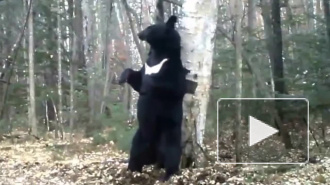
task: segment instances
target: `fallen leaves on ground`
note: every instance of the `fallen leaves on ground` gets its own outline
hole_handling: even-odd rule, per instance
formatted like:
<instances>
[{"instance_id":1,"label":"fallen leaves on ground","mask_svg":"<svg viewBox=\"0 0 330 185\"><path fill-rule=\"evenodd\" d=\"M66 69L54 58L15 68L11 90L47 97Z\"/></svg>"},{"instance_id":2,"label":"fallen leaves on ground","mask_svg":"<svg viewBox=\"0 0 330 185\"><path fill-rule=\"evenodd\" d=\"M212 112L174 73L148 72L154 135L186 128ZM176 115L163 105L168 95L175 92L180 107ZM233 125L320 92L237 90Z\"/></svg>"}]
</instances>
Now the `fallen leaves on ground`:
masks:
<instances>
[{"instance_id":1,"label":"fallen leaves on ground","mask_svg":"<svg viewBox=\"0 0 330 185\"><path fill-rule=\"evenodd\" d=\"M96 146L91 145L91 139L83 139L73 142L53 140L43 141L31 141L14 144L7 142L0 142L0 184L8 185L15 184L47 184L51 185L70 184L111 184L126 185L141 184L146 185L161 184L158 180L164 171L155 170L150 166L145 168L143 173L132 173L127 170L127 154L116 149L112 143L106 145ZM213 164L207 167L181 170L179 175L175 176L168 182L162 184L176 184L180 185L191 184L283 184L330 184L330 158L323 157L317 164L306 164L290 168L282 172L275 166L245 165L237 166L230 164Z\"/></svg>"}]
</instances>

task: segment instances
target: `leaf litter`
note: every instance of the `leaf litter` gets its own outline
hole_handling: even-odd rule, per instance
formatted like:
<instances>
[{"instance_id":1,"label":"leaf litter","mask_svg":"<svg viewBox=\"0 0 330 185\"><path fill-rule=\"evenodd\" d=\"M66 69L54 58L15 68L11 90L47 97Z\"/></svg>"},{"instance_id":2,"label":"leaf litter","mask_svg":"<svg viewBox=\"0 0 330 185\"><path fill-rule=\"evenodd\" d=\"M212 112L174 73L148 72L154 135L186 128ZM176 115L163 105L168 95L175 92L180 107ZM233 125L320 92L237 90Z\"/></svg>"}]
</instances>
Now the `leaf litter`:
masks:
<instances>
[{"instance_id":1,"label":"leaf litter","mask_svg":"<svg viewBox=\"0 0 330 185\"><path fill-rule=\"evenodd\" d=\"M145 185L162 184L193 185L197 184L201 185L216 184L300 184L330 184L330 157L321 157L319 163L290 166L281 166L288 169L282 170L277 166L245 165L236 166L232 164L227 164L211 163L206 167L180 170L179 174L171 178L169 182L161 183L157 179L165 172L162 170L154 170L152 166L145 167L143 173L131 172L127 171L127 163L128 155L117 149L113 143L96 146L92 146L92 139L81 139L73 142L53 140L48 140L30 141L13 144L4 141L0 143L0 185L22 184L26 185L45 184L49 185L94 184L105 184L126 185L141 184Z\"/></svg>"}]
</instances>

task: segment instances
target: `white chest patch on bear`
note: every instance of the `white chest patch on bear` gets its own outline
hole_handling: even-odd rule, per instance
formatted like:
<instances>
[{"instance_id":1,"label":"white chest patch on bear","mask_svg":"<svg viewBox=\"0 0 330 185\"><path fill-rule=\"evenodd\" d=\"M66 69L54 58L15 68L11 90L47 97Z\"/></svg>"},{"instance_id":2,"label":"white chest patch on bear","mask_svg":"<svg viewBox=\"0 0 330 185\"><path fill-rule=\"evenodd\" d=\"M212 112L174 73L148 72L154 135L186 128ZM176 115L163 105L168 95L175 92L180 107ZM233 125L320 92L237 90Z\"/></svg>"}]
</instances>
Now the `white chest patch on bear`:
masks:
<instances>
[{"instance_id":1,"label":"white chest patch on bear","mask_svg":"<svg viewBox=\"0 0 330 185\"><path fill-rule=\"evenodd\" d=\"M145 73L146 75L157 74L160 70L165 62L169 60L166 58L164 59L163 59L160 63L156 65L151 67L146 64L148 63L145 63Z\"/></svg>"}]
</instances>

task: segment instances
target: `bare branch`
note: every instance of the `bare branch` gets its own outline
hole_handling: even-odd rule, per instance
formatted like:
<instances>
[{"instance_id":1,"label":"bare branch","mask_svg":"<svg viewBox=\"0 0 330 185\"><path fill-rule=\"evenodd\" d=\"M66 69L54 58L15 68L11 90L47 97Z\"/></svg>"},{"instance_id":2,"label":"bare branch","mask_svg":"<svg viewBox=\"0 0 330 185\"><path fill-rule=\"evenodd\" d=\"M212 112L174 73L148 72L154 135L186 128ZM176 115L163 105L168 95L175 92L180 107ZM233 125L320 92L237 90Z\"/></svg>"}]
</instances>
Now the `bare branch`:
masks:
<instances>
[{"instance_id":1,"label":"bare branch","mask_svg":"<svg viewBox=\"0 0 330 185\"><path fill-rule=\"evenodd\" d=\"M145 53L146 53L144 48L139 41L136 30L135 25L133 22L132 16L131 14L133 11L136 15L137 16L136 12L130 8L127 2L127 0L122 0L122 2L125 8L129 23L132 33L133 38L139 52L142 62L145 62L146 60L146 58ZM138 20L138 17L136 17L136 20ZM138 29L139 31L139 26Z\"/></svg>"},{"instance_id":2,"label":"bare branch","mask_svg":"<svg viewBox=\"0 0 330 185\"><path fill-rule=\"evenodd\" d=\"M268 97L269 93L268 95L267 89L264 84L265 80L262 78L261 74L257 71L255 67L251 62L251 61L247 59L248 57L246 55L246 51L243 50L242 55L243 61L246 62L247 65L250 71L250 73L255 75L256 77L258 86L262 89L267 97ZM221 32L224 37L229 40L229 41L236 49L236 45L235 43L225 32L223 28L218 25L218 26L217 30Z\"/></svg>"},{"instance_id":3,"label":"bare branch","mask_svg":"<svg viewBox=\"0 0 330 185\"><path fill-rule=\"evenodd\" d=\"M4 93L2 101L3 102L1 107L0 118L3 118L4 112L4 108L6 104L8 93L9 86L11 77L12 76L14 63L16 59L18 52L18 46L21 46L21 42L23 38L27 25L28 19L29 18L33 2L33 0L30 0L29 6L23 27L21 32L11 50L9 56L4 60L9 60L12 62L11 66L12 66L9 70L9 74L7 75L6 84L4 89Z\"/></svg>"},{"instance_id":4,"label":"bare branch","mask_svg":"<svg viewBox=\"0 0 330 185\"><path fill-rule=\"evenodd\" d=\"M27 21L30 15L30 11L32 7L32 4L33 0L30 0L30 2L28 10L22 30L16 41L11 50L11 52L9 56L7 57L9 58L13 58L11 59L15 60L18 53L17 50L18 52L18 46L20 46L20 44L23 38L27 24L28 21Z\"/></svg>"},{"instance_id":5,"label":"bare branch","mask_svg":"<svg viewBox=\"0 0 330 185\"><path fill-rule=\"evenodd\" d=\"M139 18L138 14L129 6L126 0L123 0L123 1L126 11L130 12L133 16L137 25L140 25L138 24L140 19ZM137 26L137 30L140 32L142 31L140 26Z\"/></svg>"}]
</instances>

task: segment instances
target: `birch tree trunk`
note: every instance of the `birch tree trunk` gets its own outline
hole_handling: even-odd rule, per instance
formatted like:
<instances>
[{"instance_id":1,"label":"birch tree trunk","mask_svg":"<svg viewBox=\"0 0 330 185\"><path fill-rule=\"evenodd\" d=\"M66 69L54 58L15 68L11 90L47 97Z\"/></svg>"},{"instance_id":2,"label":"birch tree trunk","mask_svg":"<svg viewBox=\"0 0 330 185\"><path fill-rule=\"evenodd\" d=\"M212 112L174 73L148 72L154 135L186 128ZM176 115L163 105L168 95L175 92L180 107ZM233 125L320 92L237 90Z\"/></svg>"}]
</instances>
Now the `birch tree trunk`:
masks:
<instances>
[{"instance_id":1,"label":"birch tree trunk","mask_svg":"<svg viewBox=\"0 0 330 185\"><path fill-rule=\"evenodd\" d=\"M27 40L26 36L23 36L22 41L23 55L24 63L27 68L29 67L28 55L27 50L28 52L27 44ZM29 104L30 100L29 95L27 96L28 104L28 113L27 115L30 122L30 111L31 113L30 102ZM28 8L29 6L27 1L25 0L23 0L23 6L26 13L28 12ZM29 79L28 77L29 69L28 69L24 72L23 77L25 81L26 79L27 83ZM29 88L31 87L27 86L27 92L30 92ZM32 7L31 8L32 10ZM28 23L29 25L29 22Z\"/></svg>"},{"instance_id":2,"label":"birch tree trunk","mask_svg":"<svg viewBox=\"0 0 330 185\"><path fill-rule=\"evenodd\" d=\"M236 32L235 36L236 54L236 98L241 98L242 96L242 34L241 23L243 11L242 2L241 0L235 0L235 20L236 24L235 27ZM234 132L235 130L235 137L236 135L235 142L235 146L236 162L241 162L240 145L241 136L240 132L241 116L241 102L237 100L236 118Z\"/></svg>"},{"instance_id":3,"label":"birch tree trunk","mask_svg":"<svg viewBox=\"0 0 330 185\"><path fill-rule=\"evenodd\" d=\"M72 143L73 139L73 131L75 114L74 105L74 88L75 72L75 65L77 65L78 56L77 51L77 45L78 45L77 41L77 37L74 31L72 30L71 34L70 45L72 52L72 60L70 63L70 107L70 111L69 122L71 134L70 136L70 140ZM72 20L75 18L74 15L74 1L72 0L68 0L69 10L69 20ZM72 26L73 30L74 28L74 21L73 21Z\"/></svg>"},{"instance_id":4,"label":"birch tree trunk","mask_svg":"<svg viewBox=\"0 0 330 185\"><path fill-rule=\"evenodd\" d=\"M186 114L183 123L184 130L183 135L183 142L188 144L184 148L183 155L182 166L187 167L192 164L188 164L188 159L191 158L196 161L198 154L192 149L198 145L203 146L203 136L205 127L207 107L209 96L209 90L211 83L211 73L213 58L214 41L217 18L217 0L185 0L182 6L183 16L181 20L181 33L183 49L183 53L182 60L186 67L194 74L198 74L198 86L194 96L187 95L185 102L185 110Z\"/></svg>"},{"instance_id":5,"label":"birch tree trunk","mask_svg":"<svg viewBox=\"0 0 330 185\"><path fill-rule=\"evenodd\" d=\"M321 5L321 3L322 5L321 0L316 0L316 14L319 16L323 15L322 14Z\"/></svg>"},{"instance_id":6,"label":"birch tree trunk","mask_svg":"<svg viewBox=\"0 0 330 185\"><path fill-rule=\"evenodd\" d=\"M56 126L55 137L58 138L58 132L59 130L61 134L61 138L63 138L63 135L61 127L62 125L62 106L63 108L62 101L62 46L61 48L62 41L61 22L61 16L60 16L62 11L61 10L61 1L59 0L57 2L57 11L58 9L57 16L57 32L58 38L57 42L58 46L57 50L58 54L58 94L59 98L58 107L58 118Z\"/></svg>"},{"instance_id":7,"label":"birch tree trunk","mask_svg":"<svg viewBox=\"0 0 330 185\"><path fill-rule=\"evenodd\" d=\"M37 126L36 112L35 95L35 88L34 69L34 43L33 24L33 8L32 9L31 7L28 21L29 39L28 38L29 46L29 51L28 49L29 57L29 81L28 79L29 87L29 104L30 102L29 109L29 123L31 127L31 131L33 135L37 136L38 135ZM33 6L33 1L31 0L30 2L32 5Z\"/></svg>"}]
</instances>

